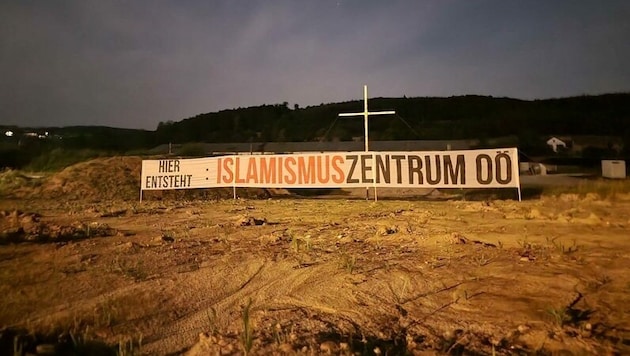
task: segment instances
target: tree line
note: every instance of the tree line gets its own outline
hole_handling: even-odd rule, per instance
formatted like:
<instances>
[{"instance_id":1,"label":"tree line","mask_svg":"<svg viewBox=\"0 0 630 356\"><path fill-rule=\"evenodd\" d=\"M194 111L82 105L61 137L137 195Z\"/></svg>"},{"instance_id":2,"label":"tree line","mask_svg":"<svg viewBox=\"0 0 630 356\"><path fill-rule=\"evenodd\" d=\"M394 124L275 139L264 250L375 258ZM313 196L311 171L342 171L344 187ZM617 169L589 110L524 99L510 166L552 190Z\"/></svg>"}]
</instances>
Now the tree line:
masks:
<instances>
[{"instance_id":1,"label":"tree line","mask_svg":"<svg viewBox=\"0 0 630 356\"><path fill-rule=\"evenodd\" d=\"M396 110L396 115L370 118L369 135L372 140L422 140L485 139L504 136L518 137L519 147L540 148L546 135L589 135L618 136L624 140L626 155L630 146L630 93L600 95L538 100L524 100L473 95L448 97L378 98L370 99L370 110ZM338 118L338 113L363 111L363 101L358 100L299 108L298 104L291 108L287 102L201 114L178 121L160 122L155 131L85 126L46 129L51 138L44 140L22 138L17 146L17 137L3 137L0 141L0 164L12 160L14 165L22 165L39 154L56 149L89 149L118 153L151 148L166 143L210 142L271 142L352 140L363 136L363 118Z\"/></svg>"},{"instance_id":2,"label":"tree line","mask_svg":"<svg viewBox=\"0 0 630 356\"><path fill-rule=\"evenodd\" d=\"M384 116L370 119L370 136L375 140L444 139L466 139L514 135L524 138L543 135L612 135L621 136L630 134L630 94L609 94L604 95L528 101L508 98L496 98L484 96L460 96L445 98L376 98L370 100L370 110L395 110L397 114L392 117ZM363 135L363 121L359 118L337 118L338 113L363 111L363 101L351 101L301 108L290 109L287 103L238 109L202 114L176 122L159 123L155 135L156 143L179 142L244 142L252 140L261 142L331 140L350 140L354 137Z\"/></svg>"}]
</instances>

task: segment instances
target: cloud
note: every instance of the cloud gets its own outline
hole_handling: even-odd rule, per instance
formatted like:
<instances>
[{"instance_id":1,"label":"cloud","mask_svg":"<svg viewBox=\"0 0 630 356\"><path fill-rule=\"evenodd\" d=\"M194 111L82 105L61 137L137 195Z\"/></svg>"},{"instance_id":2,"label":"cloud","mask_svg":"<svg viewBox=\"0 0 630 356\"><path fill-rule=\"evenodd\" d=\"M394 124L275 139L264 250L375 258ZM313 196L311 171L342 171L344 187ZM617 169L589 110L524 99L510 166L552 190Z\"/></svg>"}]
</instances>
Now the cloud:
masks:
<instances>
[{"instance_id":1,"label":"cloud","mask_svg":"<svg viewBox=\"0 0 630 356\"><path fill-rule=\"evenodd\" d=\"M205 112L285 101L303 106L361 98L363 84L369 84L371 96L446 96L462 94L481 94L527 98L541 98L629 90L630 70L626 64L629 58L630 6L626 1L530 1L526 2L433 0L429 1L257 1L104 1L89 0L44 2L26 1L0 3L0 123L27 125L103 125L154 129L159 121L177 120Z\"/></svg>"}]
</instances>

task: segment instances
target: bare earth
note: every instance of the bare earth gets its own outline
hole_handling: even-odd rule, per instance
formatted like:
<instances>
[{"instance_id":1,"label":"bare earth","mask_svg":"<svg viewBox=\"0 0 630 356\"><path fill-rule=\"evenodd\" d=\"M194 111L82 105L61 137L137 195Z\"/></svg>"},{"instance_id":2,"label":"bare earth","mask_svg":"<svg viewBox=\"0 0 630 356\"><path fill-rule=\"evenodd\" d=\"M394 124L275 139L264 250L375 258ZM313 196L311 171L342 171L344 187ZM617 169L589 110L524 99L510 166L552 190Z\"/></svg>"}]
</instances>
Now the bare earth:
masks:
<instances>
[{"instance_id":1,"label":"bare earth","mask_svg":"<svg viewBox=\"0 0 630 356\"><path fill-rule=\"evenodd\" d=\"M426 191L424 200L391 198L375 202L359 199L364 190L347 195L316 199L277 196L270 199L208 200L92 201L36 198L0 200L0 296L1 354L10 354L18 339L26 352L47 343L61 353L125 350L125 354L411 354L626 354L630 353L630 195L618 195L614 199L566 194L521 202L509 200L471 201L432 199Z\"/></svg>"}]
</instances>

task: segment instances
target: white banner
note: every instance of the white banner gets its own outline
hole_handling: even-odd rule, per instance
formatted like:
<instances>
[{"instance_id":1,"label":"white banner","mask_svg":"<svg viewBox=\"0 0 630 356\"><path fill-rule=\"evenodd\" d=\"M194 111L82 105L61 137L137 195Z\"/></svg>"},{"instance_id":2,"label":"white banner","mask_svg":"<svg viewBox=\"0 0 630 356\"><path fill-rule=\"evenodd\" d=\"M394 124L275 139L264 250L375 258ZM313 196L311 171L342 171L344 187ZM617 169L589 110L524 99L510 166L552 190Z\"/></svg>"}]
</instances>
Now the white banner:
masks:
<instances>
[{"instance_id":1,"label":"white banner","mask_svg":"<svg viewBox=\"0 0 630 356\"><path fill-rule=\"evenodd\" d=\"M516 148L457 151L397 152L346 152L270 155L236 155L206 158L147 160L142 161L141 190L155 190L228 187L297 188L369 187L432 188L519 188L518 152Z\"/></svg>"}]
</instances>

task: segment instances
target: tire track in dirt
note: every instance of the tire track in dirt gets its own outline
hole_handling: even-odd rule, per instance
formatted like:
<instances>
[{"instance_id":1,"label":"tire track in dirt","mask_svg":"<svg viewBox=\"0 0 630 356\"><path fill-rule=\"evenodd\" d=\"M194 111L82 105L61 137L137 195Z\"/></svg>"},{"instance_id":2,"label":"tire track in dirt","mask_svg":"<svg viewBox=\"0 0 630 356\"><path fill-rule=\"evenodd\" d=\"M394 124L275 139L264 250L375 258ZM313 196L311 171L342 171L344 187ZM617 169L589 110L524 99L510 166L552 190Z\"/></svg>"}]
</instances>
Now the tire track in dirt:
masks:
<instances>
[{"instance_id":1,"label":"tire track in dirt","mask_svg":"<svg viewBox=\"0 0 630 356\"><path fill-rule=\"evenodd\" d=\"M361 315L351 311L357 302L349 289L338 288L346 282L346 277L339 273L339 266L328 263L295 270L295 264L286 261L272 262L260 258L245 264L239 264L240 256L233 256L216 264L224 266L217 268L203 268L198 271L187 274L178 284L180 290L185 291L181 297L189 300L190 310L187 314L167 327L160 334L150 338L142 350L151 353L166 353L179 351L194 344L198 339L199 333L209 331L214 327L239 332L242 327L240 319L242 307L251 298L254 310L306 309L350 319L362 319ZM213 308L217 316L216 325L210 325Z\"/></svg>"},{"instance_id":2,"label":"tire track in dirt","mask_svg":"<svg viewBox=\"0 0 630 356\"><path fill-rule=\"evenodd\" d=\"M75 317L73 316L90 315L101 303L132 296L142 295L149 290L158 295L167 289L164 285L163 281L157 280L148 280L150 281L137 282L91 297L86 297L80 300L74 300L70 302L60 303L52 307L38 311L38 313L30 317L28 322L36 324L48 320L64 320Z\"/></svg>"}]
</instances>

